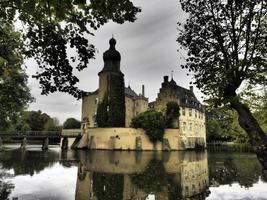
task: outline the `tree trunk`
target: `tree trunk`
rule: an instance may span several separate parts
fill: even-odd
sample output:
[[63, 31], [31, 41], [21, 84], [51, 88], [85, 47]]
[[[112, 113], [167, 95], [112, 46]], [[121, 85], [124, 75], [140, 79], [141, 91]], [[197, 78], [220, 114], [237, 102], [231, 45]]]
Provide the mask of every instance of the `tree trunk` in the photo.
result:
[[238, 118], [240, 126], [246, 131], [249, 137], [249, 140], [259, 160], [264, 168], [265, 169], [267, 169], [267, 136], [264, 132], [259, 125], [257, 121], [253, 116], [248, 107], [240, 102], [236, 94], [234, 98], [232, 95], [230, 103], [232, 108], [236, 110], [238, 113], [239, 118]]

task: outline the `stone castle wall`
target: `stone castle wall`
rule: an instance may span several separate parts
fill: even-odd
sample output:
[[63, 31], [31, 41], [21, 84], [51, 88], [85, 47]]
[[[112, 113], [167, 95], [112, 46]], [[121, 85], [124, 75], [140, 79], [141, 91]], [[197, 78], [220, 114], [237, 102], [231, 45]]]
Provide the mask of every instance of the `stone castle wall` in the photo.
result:
[[179, 129], [166, 129], [165, 131], [164, 138], [162, 142], [158, 142], [154, 145], [148, 138], [143, 129], [125, 128], [87, 128], [84, 133], [77, 147], [80, 148], [92, 149], [113, 150], [181, 150], [192, 149], [206, 146], [205, 137], [201, 136], [196, 137], [194, 136], [185, 137], [180, 134]]

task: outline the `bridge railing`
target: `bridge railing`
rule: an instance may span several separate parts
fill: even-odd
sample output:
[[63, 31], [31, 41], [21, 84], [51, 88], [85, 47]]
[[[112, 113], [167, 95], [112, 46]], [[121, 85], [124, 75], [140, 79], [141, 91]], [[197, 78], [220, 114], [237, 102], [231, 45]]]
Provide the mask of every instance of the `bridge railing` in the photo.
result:
[[3, 132], [5, 131], [0, 131], [0, 136], [56, 136], [60, 137], [61, 135], [61, 131], [7, 131]]
[[64, 137], [74, 137], [79, 136], [83, 133], [81, 133], [81, 129], [63, 129], [61, 133], [61, 136]]

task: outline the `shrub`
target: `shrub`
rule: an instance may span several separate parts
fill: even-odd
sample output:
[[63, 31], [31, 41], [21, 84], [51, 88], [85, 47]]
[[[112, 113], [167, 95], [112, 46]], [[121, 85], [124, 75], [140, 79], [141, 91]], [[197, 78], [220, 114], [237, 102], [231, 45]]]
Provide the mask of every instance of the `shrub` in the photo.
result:
[[151, 142], [155, 143], [155, 142], [164, 140], [163, 139], [164, 132], [165, 126], [165, 122], [164, 117], [161, 112], [158, 112], [154, 110], [149, 110], [142, 113], [141, 113], [132, 119], [131, 126], [131, 127], [136, 128], [143, 128], [145, 131]]

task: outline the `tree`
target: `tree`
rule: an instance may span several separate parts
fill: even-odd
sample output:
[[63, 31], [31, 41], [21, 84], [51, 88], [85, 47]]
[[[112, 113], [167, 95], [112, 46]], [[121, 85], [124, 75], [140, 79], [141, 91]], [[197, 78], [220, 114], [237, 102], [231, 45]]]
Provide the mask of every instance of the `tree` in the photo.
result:
[[174, 122], [178, 122], [180, 114], [180, 108], [178, 104], [176, 103], [178, 102], [168, 102], [166, 106], [165, 118], [166, 122], [166, 127], [169, 128], [174, 128], [175, 126]]
[[8, 24], [5, 24], [0, 18], [0, 103], [0, 130], [4, 130], [8, 128], [11, 124], [15, 122], [21, 112], [26, 108], [29, 103], [33, 100], [30, 94], [30, 91], [27, 85], [27, 77], [25, 73], [21, 68], [22, 62], [23, 62], [20, 51], [21, 45], [20, 34], [17, 32], [15, 32], [12, 26]]
[[51, 129], [51, 122], [53, 122], [55, 128], [59, 126], [58, 121], [59, 120], [51, 118], [48, 114], [41, 112], [43, 111], [37, 110], [39, 111], [23, 111], [21, 115], [19, 116], [17, 121], [13, 125], [13, 129], [17, 131], [43, 131], [48, 129], [49, 126]]
[[207, 119], [206, 117], [207, 133], [207, 139], [209, 142], [216, 141], [229, 141], [241, 143], [246, 143], [248, 140], [247, 134], [245, 132], [239, 125], [238, 123], [238, 119], [236, 111], [228, 107], [216, 108], [215, 108], [211, 106], [206, 106], [206, 113]]
[[45, 113], [41, 113], [43, 112], [39, 110], [37, 111], [26, 111], [25, 114], [25, 121], [28, 125], [29, 124], [31, 131], [42, 131], [44, 130], [44, 126], [51, 118], [50, 116]]
[[63, 128], [66, 129], [80, 129], [81, 127], [81, 122], [77, 120], [74, 118], [68, 118], [63, 124]]
[[136, 128], [143, 128], [148, 137], [149, 137], [150, 141], [154, 143], [158, 141], [162, 141], [163, 139], [164, 132], [165, 126], [165, 121], [164, 117], [161, 112], [158, 112], [154, 110], [148, 110], [144, 112], [139, 114], [135, 117], [133, 118], [131, 123], [131, 127]]
[[44, 131], [57, 131], [61, 130], [62, 127], [59, 125], [59, 120], [56, 118], [50, 118], [44, 125]]
[[[23, 55], [27, 58], [34, 58], [37, 62], [39, 70], [34, 77], [39, 80], [42, 90], [42, 94], [46, 95], [57, 91], [66, 92], [79, 99], [85, 93], [77, 87], [78, 78], [73, 74], [74, 70], [80, 71], [87, 67], [89, 60], [93, 58], [96, 51], [95, 46], [88, 41], [89, 36], [94, 36], [94, 31], [106, 23], [111, 20], [120, 24], [126, 21], [133, 22], [136, 20], [136, 14], [142, 10], [136, 8], [130, 0], [93, 0], [89, 1], [83, 0], [63, 0], [59, 1], [51, 0], [2, 0], [0, 3], [0, 17], [6, 24], [22, 24], [23, 42]], [[72, 52], [76, 52], [76, 55], [68, 55], [67, 49], [72, 49]]]
[[259, 124], [266, 134], [267, 130], [267, 117], [266, 119], [267, 113], [267, 92], [265, 86], [261, 86], [253, 87], [253, 86], [249, 84], [245, 87], [244, 91], [241, 92], [240, 96], [244, 101], [251, 109], [255, 118], [256, 118], [259, 123]]
[[180, 34], [177, 40], [188, 52], [187, 62], [182, 67], [194, 72], [195, 83], [202, 92], [211, 98], [216, 106], [229, 104], [229, 106], [237, 111], [240, 126], [245, 130], [249, 137], [250, 141], [256, 152], [261, 163], [267, 167], [267, 139], [266, 135], [259, 125], [257, 121], [252, 115], [250, 110], [240, 99], [237, 94], [238, 89], [242, 83], [247, 82], [254, 84], [266, 84], [266, 63], [266, 55], [267, 21], [266, 16], [267, 2], [263, 0], [230, 0], [226, 1], [220, 0], [180, 0], [183, 10], [189, 14], [189, 17], [184, 25], [179, 23], [181, 29]]

